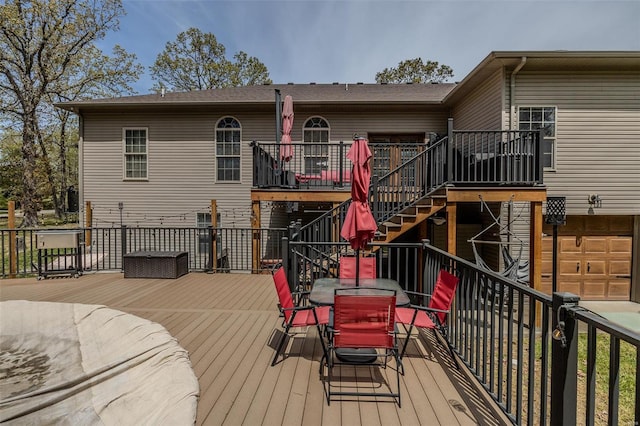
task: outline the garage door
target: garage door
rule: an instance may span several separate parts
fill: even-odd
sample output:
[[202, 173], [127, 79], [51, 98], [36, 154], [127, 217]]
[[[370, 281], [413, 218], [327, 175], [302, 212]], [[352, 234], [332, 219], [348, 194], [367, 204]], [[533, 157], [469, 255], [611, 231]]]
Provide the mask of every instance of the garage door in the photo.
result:
[[[558, 290], [577, 294], [584, 300], [630, 300], [632, 237], [618, 236], [558, 236]], [[543, 237], [542, 290], [551, 293], [552, 267], [552, 236]]]

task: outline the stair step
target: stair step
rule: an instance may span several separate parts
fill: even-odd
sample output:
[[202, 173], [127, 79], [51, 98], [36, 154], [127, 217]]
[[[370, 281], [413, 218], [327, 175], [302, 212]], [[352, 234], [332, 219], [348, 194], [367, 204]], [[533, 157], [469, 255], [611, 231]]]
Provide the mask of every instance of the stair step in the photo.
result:
[[402, 226], [402, 224], [395, 223], [391, 222], [384, 222], [382, 225], [388, 228], [401, 228]]

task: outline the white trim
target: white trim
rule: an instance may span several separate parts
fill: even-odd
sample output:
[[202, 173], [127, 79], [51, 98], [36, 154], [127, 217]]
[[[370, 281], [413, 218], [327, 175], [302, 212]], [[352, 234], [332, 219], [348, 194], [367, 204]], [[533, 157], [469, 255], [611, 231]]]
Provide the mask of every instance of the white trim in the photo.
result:
[[[122, 177], [123, 181], [149, 181], [149, 132], [148, 127], [122, 127], [122, 159], [123, 163], [122, 170]], [[127, 166], [126, 161], [127, 157], [126, 146], [126, 132], [134, 130], [145, 130], [145, 146], [146, 166], [146, 177], [127, 177], [126, 174], [127, 171], [126, 166]]]
[[[302, 128], [302, 143], [315, 143], [305, 141], [305, 131], [318, 132], [322, 131], [327, 133], [327, 155], [307, 155], [303, 146], [302, 166], [305, 173], [316, 173], [319, 171], [313, 170], [306, 170], [306, 158], [313, 158], [324, 159], [324, 169], [330, 169], [333, 167], [330, 163], [331, 159], [328, 150], [329, 143], [331, 143], [331, 126], [329, 120], [319, 115], [313, 115], [308, 117], [303, 121]], [[327, 127], [307, 127], [306, 124], [311, 119], [319, 119], [323, 121], [327, 124]], [[324, 142], [316, 142], [319, 143], [326, 143]]]
[[[242, 169], [243, 171], [242, 162], [242, 154], [243, 138], [242, 124], [240, 120], [234, 116], [230, 115], [225, 115], [216, 120], [214, 127], [214, 182], [222, 184], [242, 184]], [[218, 130], [237, 130], [240, 134], [239, 143], [239, 153], [237, 156], [231, 155], [218, 156], [217, 151], [217, 134]], [[224, 180], [218, 179], [218, 158], [239, 158], [239, 163], [238, 170], [239, 176], [239, 180]], [[217, 128], [221, 121], [228, 118], [235, 120], [239, 124], [239, 128]]]
[[544, 167], [544, 171], [556, 171], [557, 153], [558, 129], [558, 121], [559, 123], [558, 115], [559, 109], [557, 105], [545, 104], [516, 104], [516, 118], [515, 126], [518, 130], [520, 126], [520, 108], [543, 108], [543, 123], [544, 121], [544, 108], [554, 108], [554, 119], [555, 117], [554, 126], [554, 137], [544, 138], [553, 140], [553, 145], [551, 154], [552, 156], [551, 167]]

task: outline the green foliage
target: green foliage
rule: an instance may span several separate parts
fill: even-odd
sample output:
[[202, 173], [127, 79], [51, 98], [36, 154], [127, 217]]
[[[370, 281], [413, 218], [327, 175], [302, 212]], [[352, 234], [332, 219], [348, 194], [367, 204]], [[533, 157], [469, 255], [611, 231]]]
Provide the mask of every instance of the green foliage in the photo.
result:
[[94, 44], [110, 31], [118, 29], [119, 18], [125, 13], [120, 0], [7, 0], [0, 4], [0, 112], [6, 126], [15, 134], [21, 135], [19, 143], [21, 174], [19, 180], [14, 179], [3, 187], [16, 187], [24, 214], [22, 226], [31, 227], [38, 224], [39, 200], [49, 196], [57, 213], [61, 214], [62, 194], [68, 185], [73, 183], [74, 176], [69, 176], [69, 168], [77, 164], [77, 155], [70, 138], [77, 137], [75, 131], [69, 128], [76, 125], [75, 118], [69, 112], [53, 109], [53, 103], [100, 96], [114, 96], [132, 92], [130, 83], [136, 80], [143, 69], [135, 63], [136, 58], [116, 45], [112, 56], [104, 55]]
[[444, 82], [449, 78], [453, 77], [453, 71], [448, 65], [441, 65], [437, 62], [433, 61], [429, 61], [423, 62], [422, 58], [415, 58], [401, 61], [396, 68], [386, 68], [382, 71], [377, 73], [375, 78], [377, 83], [417, 83]]
[[150, 69], [152, 79], [157, 82], [152, 89], [159, 90], [164, 86], [174, 91], [187, 91], [261, 84], [271, 82], [266, 66], [255, 57], [249, 57], [246, 53], [241, 51], [235, 54], [232, 61], [226, 58], [226, 48], [218, 42], [214, 34], [210, 33], [203, 33], [200, 29], [191, 28], [179, 34], [174, 42], [167, 42], [164, 51], [158, 55], [154, 64]]

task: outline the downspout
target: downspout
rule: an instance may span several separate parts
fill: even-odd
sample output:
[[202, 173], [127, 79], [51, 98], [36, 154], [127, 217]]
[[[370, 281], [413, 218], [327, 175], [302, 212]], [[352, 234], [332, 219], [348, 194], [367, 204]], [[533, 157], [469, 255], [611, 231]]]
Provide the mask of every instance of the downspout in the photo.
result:
[[510, 122], [509, 129], [513, 131], [515, 128], [515, 114], [516, 114], [514, 101], [515, 101], [516, 76], [522, 68], [523, 68], [527, 61], [527, 56], [522, 56], [520, 63], [516, 67], [511, 74], [510, 79], [510, 98], [509, 102], [510, 110]]
[[[520, 62], [512, 72], [510, 76], [510, 94], [509, 105], [510, 109], [509, 126], [509, 130], [514, 131], [515, 129], [515, 115], [516, 117], [515, 100], [516, 76], [519, 72], [525, 65], [527, 61], [527, 56], [522, 56]], [[508, 205], [507, 214], [507, 223], [512, 225], [514, 204], [510, 202]], [[511, 232], [509, 232], [508, 237], [508, 241], [511, 242]], [[509, 225], [509, 231], [511, 231], [511, 225]], [[509, 249], [510, 252], [510, 246]]]
[[75, 111], [78, 116], [79, 123], [78, 132], [78, 224], [82, 226], [83, 222], [82, 221], [85, 203], [84, 192], [84, 121], [82, 113], [79, 110]]

